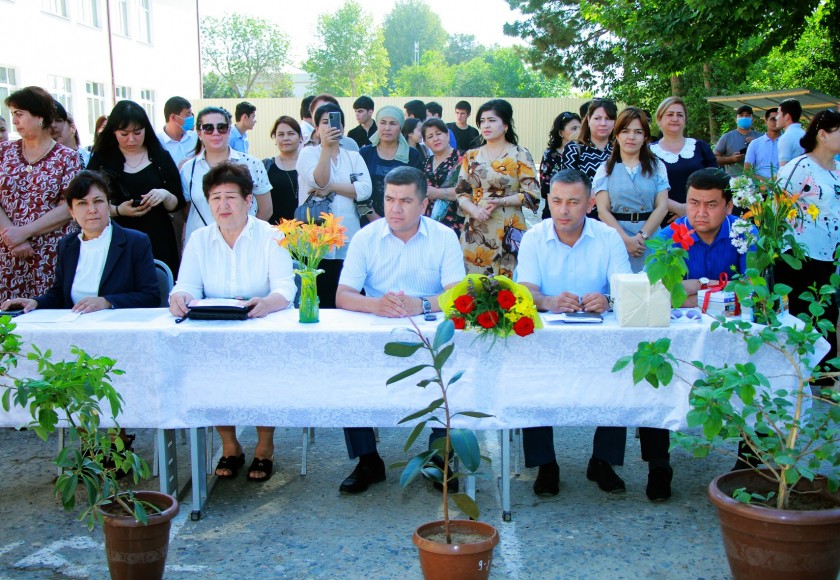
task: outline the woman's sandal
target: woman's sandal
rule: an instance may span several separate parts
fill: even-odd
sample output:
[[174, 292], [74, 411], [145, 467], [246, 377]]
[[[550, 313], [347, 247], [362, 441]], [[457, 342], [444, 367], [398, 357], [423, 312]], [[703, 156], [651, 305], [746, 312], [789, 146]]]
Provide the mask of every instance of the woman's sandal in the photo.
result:
[[[223, 456], [219, 461], [214, 472], [217, 478], [222, 479], [232, 479], [236, 477], [240, 468], [244, 465], [245, 459], [245, 454], [243, 453], [238, 456]], [[227, 470], [231, 473], [227, 475], [217, 474], [219, 470]]]
[[[255, 457], [248, 470], [248, 475], [247, 477], [248, 481], [260, 482], [264, 482], [271, 478], [273, 470], [273, 461], [270, 459], [259, 459]], [[255, 477], [251, 476], [251, 472], [261, 472], [265, 474], [263, 477]]]

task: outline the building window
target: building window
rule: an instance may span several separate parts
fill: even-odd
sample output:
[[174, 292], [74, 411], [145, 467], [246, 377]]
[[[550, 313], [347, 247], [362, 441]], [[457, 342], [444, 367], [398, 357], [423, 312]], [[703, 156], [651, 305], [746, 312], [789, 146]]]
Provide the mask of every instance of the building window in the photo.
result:
[[155, 118], [155, 94], [154, 90], [146, 89], [142, 89], [140, 92], [140, 98], [139, 103], [144, 109], [152, 123]]
[[69, 14], [67, 4], [67, 0], [42, 0], [42, 10], [49, 13], [66, 18], [69, 18]]
[[100, 0], [81, 0], [82, 23], [97, 28], [102, 28], [102, 22], [100, 8]]
[[72, 78], [54, 75], [48, 75], [48, 90], [53, 97], [65, 107], [69, 115], [73, 116], [72, 101]]
[[126, 100], [131, 100], [131, 88], [126, 86], [119, 86], [119, 85], [115, 87], [115, 101]]
[[151, 0], [137, 0], [138, 32], [139, 40], [146, 43], [151, 43], [151, 7], [150, 9]]
[[14, 68], [0, 66], [0, 115], [6, 120], [8, 128], [10, 132], [14, 131], [11, 121], [9, 111], [4, 102], [7, 97], [18, 88], [16, 84], [16, 74]]
[[129, 0], [117, 0], [117, 33], [123, 36], [130, 37], [129, 18]]
[[104, 84], [95, 82], [88, 81], [86, 84], [87, 106], [89, 129], [89, 135], [95, 135], [95, 123], [97, 118], [105, 114], [105, 97]]

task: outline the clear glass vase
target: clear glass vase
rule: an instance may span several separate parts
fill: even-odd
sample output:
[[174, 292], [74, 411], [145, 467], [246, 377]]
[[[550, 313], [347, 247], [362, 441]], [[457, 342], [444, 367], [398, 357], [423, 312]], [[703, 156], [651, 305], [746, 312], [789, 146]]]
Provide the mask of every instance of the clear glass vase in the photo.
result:
[[301, 281], [300, 289], [299, 312], [299, 323], [315, 323], [319, 322], [319, 300], [317, 292], [316, 277], [324, 271], [316, 268], [315, 270], [295, 270]]

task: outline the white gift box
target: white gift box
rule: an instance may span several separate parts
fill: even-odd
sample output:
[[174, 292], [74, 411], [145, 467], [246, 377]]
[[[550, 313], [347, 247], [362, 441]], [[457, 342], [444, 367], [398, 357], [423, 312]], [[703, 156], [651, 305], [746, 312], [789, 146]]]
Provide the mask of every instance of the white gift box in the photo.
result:
[[634, 274], [613, 274], [610, 279], [611, 293], [613, 300], [613, 308], [620, 327], [668, 327], [670, 323], [671, 303], [670, 294], [661, 282], [651, 285], [645, 272]]

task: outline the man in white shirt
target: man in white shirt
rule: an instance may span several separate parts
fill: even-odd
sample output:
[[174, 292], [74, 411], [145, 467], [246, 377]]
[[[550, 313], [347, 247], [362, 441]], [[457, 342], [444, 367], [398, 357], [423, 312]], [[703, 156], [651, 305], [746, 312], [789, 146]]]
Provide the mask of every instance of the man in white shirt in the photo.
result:
[[166, 150], [170, 153], [176, 165], [180, 168], [183, 161], [194, 155], [198, 137], [194, 129], [195, 118], [189, 101], [183, 97], [175, 96], [167, 100], [164, 106], [164, 112], [166, 123], [161, 131], [157, 133], [157, 137]]
[[784, 131], [778, 142], [779, 166], [783, 166], [794, 158], [804, 154], [804, 148], [800, 145], [800, 140], [805, 133], [799, 122], [803, 108], [797, 99], [785, 99], [778, 105], [777, 124], [778, 128]]
[[[553, 175], [547, 200], [551, 216], [527, 232], [521, 241], [516, 272], [517, 280], [529, 289], [539, 310], [555, 312], [585, 312], [602, 313], [609, 309], [608, 293], [610, 276], [615, 273], [630, 273], [631, 269], [626, 248], [615, 230], [598, 221], [585, 217], [594, 205], [590, 182], [584, 174], [574, 169], [564, 169]], [[587, 478], [598, 483], [602, 490], [612, 493], [624, 491], [626, 487], [611, 466], [623, 464], [626, 433], [625, 427], [597, 427], [593, 443], [593, 453], [587, 469]], [[523, 441], [526, 467], [540, 466], [533, 490], [538, 495], [556, 495], [559, 491], [559, 467], [556, 461], [553, 444], [553, 431], [551, 427], [523, 428]], [[640, 432], [643, 459], [651, 462], [647, 493], [650, 500], [661, 501], [670, 497], [671, 470], [668, 456], [669, 438], [667, 430], [642, 428]]]
[[[409, 166], [394, 168], [386, 175], [384, 199], [385, 219], [376, 221], [356, 234], [351, 241], [341, 274], [336, 299], [338, 308], [396, 318], [439, 312], [438, 297], [442, 292], [460, 282], [465, 276], [463, 256], [456, 234], [448, 227], [423, 216], [428, 201], [426, 197], [427, 182], [421, 171]], [[350, 459], [359, 458], [358, 467], [341, 483], [340, 492], [358, 493], [366, 490], [370, 484], [385, 480], [384, 464], [377, 451], [373, 428], [347, 428], [345, 433]]]

